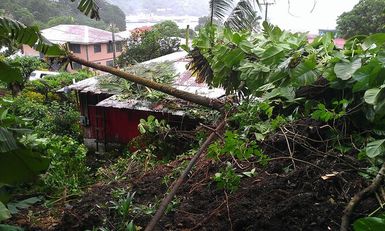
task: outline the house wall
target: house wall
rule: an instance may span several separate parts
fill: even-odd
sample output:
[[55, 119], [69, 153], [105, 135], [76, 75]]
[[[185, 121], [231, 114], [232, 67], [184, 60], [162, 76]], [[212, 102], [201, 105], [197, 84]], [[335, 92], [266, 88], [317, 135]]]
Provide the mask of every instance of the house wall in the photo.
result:
[[27, 56], [39, 57], [40, 56], [40, 52], [39, 52], [35, 50], [31, 47], [28, 45], [24, 45], [23, 43], [22, 48], [22, 53], [26, 55]]
[[126, 144], [139, 135], [138, 126], [140, 122], [140, 119], [146, 119], [150, 115], [154, 115], [158, 120], [165, 119], [172, 127], [176, 127], [180, 129], [192, 129], [197, 125], [197, 121], [180, 116], [172, 115], [168, 113], [155, 112], [151, 111], [144, 111], [128, 109], [97, 107], [96, 104], [109, 96], [104, 94], [97, 95], [89, 93], [80, 93], [79, 99], [81, 115], [87, 117], [89, 122], [88, 126], [83, 126], [84, 136], [87, 146], [101, 150], [105, 150], [104, 144], [108, 145], [111, 144]]
[[[107, 65], [107, 62], [113, 60], [113, 54], [112, 52], [108, 53], [108, 48], [107, 50], [108, 43], [101, 43], [101, 52], [94, 53], [94, 44], [90, 44], [86, 45], [82, 44], [80, 46], [80, 53], [74, 53], [74, 55], [85, 60], [103, 65]], [[23, 45], [22, 50], [23, 54], [27, 56], [40, 56], [40, 53], [29, 46], [27, 45]], [[70, 72], [77, 68], [78, 70], [77, 66], [73, 66], [73, 68], [70, 67], [72, 66], [68, 66], [66, 70]], [[116, 58], [120, 56], [122, 52], [117, 50], [116, 54]]]

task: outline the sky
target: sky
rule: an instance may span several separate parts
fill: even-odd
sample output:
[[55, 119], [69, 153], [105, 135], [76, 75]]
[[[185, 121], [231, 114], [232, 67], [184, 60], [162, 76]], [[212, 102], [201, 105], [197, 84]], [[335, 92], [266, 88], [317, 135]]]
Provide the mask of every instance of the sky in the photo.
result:
[[[318, 29], [335, 29], [337, 17], [344, 12], [349, 11], [360, 1], [358, 0], [275, 0], [275, 4], [268, 7], [268, 21], [281, 27], [281, 28], [294, 31], [309, 32], [313, 34], [318, 34]], [[269, 2], [274, 2], [274, 0], [266, 0]], [[288, 1], [290, 1], [290, 8], [288, 2]]]

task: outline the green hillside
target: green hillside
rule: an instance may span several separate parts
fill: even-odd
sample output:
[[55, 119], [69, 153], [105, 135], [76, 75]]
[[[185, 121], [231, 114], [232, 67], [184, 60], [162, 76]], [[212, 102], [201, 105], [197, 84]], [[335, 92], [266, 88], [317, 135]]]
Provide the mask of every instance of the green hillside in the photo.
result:
[[101, 21], [92, 20], [81, 14], [77, 8], [78, 1], [72, 2], [68, 0], [58, 0], [54, 1], [50, 0], [0, 0], [0, 15], [6, 15], [22, 22], [27, 25], [37, 25], [42, 29], [54, 26], [60, 24], [81, 24], [103, 29], [107, 29], [110, 23], [115, 23], [120, 30], [125, 30], [126, 25], [125, 22], [125, 15], [119, 7], [106, 2], [103, 0], [99, 1]]

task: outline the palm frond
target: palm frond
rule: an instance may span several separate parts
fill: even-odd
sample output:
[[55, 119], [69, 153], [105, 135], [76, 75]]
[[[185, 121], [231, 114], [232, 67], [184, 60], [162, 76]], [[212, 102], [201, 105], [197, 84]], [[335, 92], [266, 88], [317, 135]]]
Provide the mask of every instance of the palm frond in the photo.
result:
[[226, 20], [224, 24], [233, 30], [239, 31], [242, 30], [246, 30], [259, 31], [259, 25], [258, 20], [262, 18], [258, 15], [258, 14], [257, 10], [254, 5], [250, 0], [242, 0], [238, 2], [238, 4], [234, 8], [227, 19]]
[[223, 22], [226, 17], [233, 7], [236, 0], [210, 0], [210, 2], [209, 2], [211, 14], [210, 15], [210, 24], [212, 24], [214, 20], [214, 16], [218, 21]]
[[[92, 19], [100, 20], [99, 11], [99, 7], [97, 3], [97, 0], [81, 0], [78, 6], [78, 9], [84, 14]], [[77, 0], [71, 0], [73, 2]]]
[[192, 75], [196, 76], [196, 82], [201, 83], [205, 82], [207, 83], [211, 83], [213, 79], [213, 72], [210, 65], [208, 61], [202, 54], [198, 48], [195, 48], [189, 52], [189, 58], [191, 58], [190, 62], [188, 64], [188, 70], [192, 71]]

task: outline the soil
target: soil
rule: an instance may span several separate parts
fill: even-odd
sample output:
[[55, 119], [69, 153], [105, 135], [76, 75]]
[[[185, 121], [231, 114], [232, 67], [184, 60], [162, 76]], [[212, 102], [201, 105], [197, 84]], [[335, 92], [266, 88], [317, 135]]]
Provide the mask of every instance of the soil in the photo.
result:
[[[269, 137], [261, 145], [264, 151], [271, 159], [267, 166], [261, 166], [257, 160], [236, 161], [230, 158], [214, 161], [202, 157], [177, 194], [179, 203], [161, 219], [155, 230], [320, 230], [339, 230], [343, 210], [351, 197], [368, 185], [368, 181], [362, 178], [357, 171], [363, 163], [352, 157], [358, 153], [339, 154], [332, 152], [328, 141], [322, 139], [327, 129], [306, 120], [303, 124], [298, 123]], [[110, 230], [117, 230], [122, 220], [111, 207], [112, 192], [120, 187], [136, 193], [134, 198], [135, 204], [142, 205], [153, 204], [163, 198], [168, 188], [164, 182], [164, 177], [175, 175], [175, 168], [182, 166], [188, 159], [157, 165], [154, 169], [141, 174], [137, 171], [128, 172], [126, 179], [110, 182], [101, 182], [90, 187], [82, 197], [62, 205], [51, 224], [37, 220], [32, 224], [25, 219], [26, 215], [22, 214], [13, 219], [13, 223], [21, 225], [28, 230], [91, 230], [95, 227], [106, 227]], [[212, 179], [213, 175], [225, 166], [226, 161], [233, 162], [239, 174], [256, 168], [256, 175], [252, 177], [243, 177], [237, 191], [231, 192], [218, 188]], [[372, 212], [379, 205], [373, 196], [359, 203], [352, 220]], [[135, 225], [145, 227], [153, 216], [144, 214], [127, 219], [134, 219]], [[47, 217], [47, 212], [39, 215]]]

